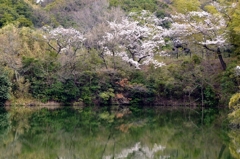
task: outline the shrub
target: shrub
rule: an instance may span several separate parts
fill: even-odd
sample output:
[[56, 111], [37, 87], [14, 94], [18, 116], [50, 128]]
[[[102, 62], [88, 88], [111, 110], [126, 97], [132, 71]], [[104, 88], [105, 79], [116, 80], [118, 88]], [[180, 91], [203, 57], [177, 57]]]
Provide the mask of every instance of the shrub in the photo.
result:
[[11, 84], [6, 74], [0, 74], [0, 106], [3, 106], [7, 99], [9, 99], [10, 95], [9, 92]]

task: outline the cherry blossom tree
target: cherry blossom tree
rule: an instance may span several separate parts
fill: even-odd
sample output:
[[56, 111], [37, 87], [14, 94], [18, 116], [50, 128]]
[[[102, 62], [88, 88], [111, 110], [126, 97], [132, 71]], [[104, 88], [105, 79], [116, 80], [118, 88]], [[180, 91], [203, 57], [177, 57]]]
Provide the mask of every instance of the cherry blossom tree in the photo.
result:
[[56, 52], [57, 57], [56, 58], [60, 64], [61, 65], [61, 69], [59, 69], [58, 74], [61, 78], [66, 79], [72, 76], [74, 76], [75, 77], [78, 71], [77, 72], [77, 67], [79, 60], [84, 54], [84, 49], [83, 44], [85, 40], [85, 39], [84, 35], [75, 29], [71, 28], [66, 29], [60, 26], [60, 27], [53, 29], [52, 29], [48, 27], [44, 27], [43, 29], [46, 33], [44, 37], [46, 39], [48, 46], [49, 44], [50, 49]]
[[201, 46], [210, 51], [216, 53], [220, 61], [221, 65], [224, 71], [226, 68], [226, 64], [223, 59], [221, 49], [227, 47], [228, 47], [229, 44], [226, 30], [227, 24], [222, 15], [217, 13], [216, 14], [212, 14], [204, 11], [193, 11], [185, 14], [177, 13], [173, 15], [171, 15], [172, 21], [171, 28], [165, 32], [164, 31], [164, 36], [169, 37], [170, 37], [179, 43], [179, 44], [188, 43]]
[[[103, 48], [104, 54], [116, 57], [121, 57], [122, 60], [128, 62], [132, 66], [140, 70], [140, 66], [152, 64], [156, 67], [160, 67], [165, 64], [162, 62], [158, 62], [154, 57], [158, 55], [160, 56], [166, 54], [160, 48], [166, 44], [161, 33], [165, 30], [160, 26], [158, 24], [160, 21], [154, 16], [145, 11], [144, 10], [141, 14], [142, 19], [138, 19], [139, 21], [135, 20], [135, 21], [130, 18], [132, 17], [123, 18], [121, 22], [109, 22], [110, 31], [103, 37], [103, 41], [99, 41], [99, 45]], [[134, 16], [134, 13], [131, 13], [130, 16]]]
[[77, 51], [82, 48], [83, 43], [85, 40], [85, 39], [84, 35], [75, 29], [71, 28], [66, 29], [60, 26], [54, 29], [52, 29], [49, 27], [43, 27], [43, 30], [47, 32], [47, 33], [44, 37], [47, 41], [47, 42], [51, 49], [53, 49], [57, 54], [63, 53], [72, 55], [76, 55]]

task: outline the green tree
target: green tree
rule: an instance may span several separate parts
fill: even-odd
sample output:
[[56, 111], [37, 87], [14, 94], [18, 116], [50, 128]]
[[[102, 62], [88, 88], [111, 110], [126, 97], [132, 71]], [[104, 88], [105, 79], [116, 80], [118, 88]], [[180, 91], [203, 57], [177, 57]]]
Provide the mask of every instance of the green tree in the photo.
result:
[[230, 100], [229, 104], [229, 108], [233, 110], [233, 112], [228, 115], [230, 116], [228, 116], [230, 120], [231, 125], [234, 127], [239, 128], [240, 126], [240, 93], [237, 93], [233, 95]]
[[177, 11], [181, 13], [185, 13], [191, 11], [197, 11], [199, 9], [200, 5], [200, 4], [199, 0], [174, 0], [173, 2], [173, 6], [175, 7]]
[[230, 39], [231, 43], [235, 46], [236, 52], [239, 56], [240, 44], [240, 18], [239, 20], [240, 14], [240, 5], [239, 3], [234, 7], [233, 7], [231, 15], [230, 14], [231, 20], [228, 27], [230, 31], [229, 33], [231, 38]]
[[11, 84], [6, 74], [0, 74], [0, 106], [3, 106], [6, 100], [9, 99], [10, 95], [9, 93]]
[[32, 12], [33, 14], [33, 9], [23, 0], [16, 0], [18, 1], [12, 0], [0, 0], [0, 27], [2, 27], [10, 23], [20, 23], [20, 26], [26, 26], [28, 27], [33, 25], [32, 22], [34, 18]]
[[110, 6], [115, 7], [120, 6], [124, 11], [129, 12], [136, 12], [144, 10], [147, 10], [151, 12], [154, 12], [161, 9], [161, 10], [166, 8], [169, 6], [166, 3], [158, 1], [158, 0], [126, 0], [110, 0], [109, 2]]

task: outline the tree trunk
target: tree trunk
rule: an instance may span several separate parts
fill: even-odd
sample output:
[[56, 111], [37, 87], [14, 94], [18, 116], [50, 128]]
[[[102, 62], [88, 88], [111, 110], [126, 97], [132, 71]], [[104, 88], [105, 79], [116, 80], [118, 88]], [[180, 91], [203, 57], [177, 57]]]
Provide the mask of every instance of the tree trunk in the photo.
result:
[[115, 54], [114, 50], [112, 50], [113, 56], [113, 58], [114, 70], [116, 70], [116, 65], [115, 58]]
[[104, 57], [104, 52], [101, 52], [101, 54], [99, 56], [102, 58], [106, 69], [108, 69], [107, 63]]
[[226, 64], [223, 59], [220, 49], [218, 47], [217, 52], [217, 54], [221, 64], [223, 70], [225, 71], [226, 69]]
[[203, 85], [203, 78], [202, 76], [201, 83], [201, 102], [202, 112], [201, 123], [203, 126], [204, 122], [204, 98]]
[[223, 70], [225, 71], [226, 69], [226, 63], [224, 61], [219, 47], [218, 46], [217, 50], [209, 48], [207, 45], [203, 45], [203, 47], [210, 51], [214, 52], [215, 54], [216, 52], [219, 59]]

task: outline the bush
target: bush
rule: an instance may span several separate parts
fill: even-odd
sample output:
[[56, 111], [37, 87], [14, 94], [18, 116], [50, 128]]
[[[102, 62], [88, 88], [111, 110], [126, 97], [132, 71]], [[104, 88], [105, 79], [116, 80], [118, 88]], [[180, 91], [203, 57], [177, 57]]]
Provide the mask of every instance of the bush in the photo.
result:
[[205, 106], [210, 107], [217, 107], [218, 105], [218, 100], [220, 99], [218, 99], [216, 94], [211, 87], [206, 87], [204, 91], [204, 102]]
[[230, 100], [229, 104], [229, 108], [233, 110], [233, 112], [228, 115], [229, 120], [232, 127], [239, 128], [240, 128], [240, 93], [237, 93], [233, 95]]
[[235, 75], [234, 69], [236, 66], [237, 65], [233, 62], [234, 63], [230, 63], [227, 68], [225, 72], [223, 72], [223, 73], [220, 80], [221, 86], [221, 92], [223, 99], [221, 99], [224, 103], [230, 99], [232, 95], [233, 94], [238, 91], [237, 83], [237, 79]]
[[9, 92], [11, 84], [7, 76], [8, 75], [2, 74], [0, 74], [0, 106], [3, 106], [7, 99], [9, 99], [10, 95]]

